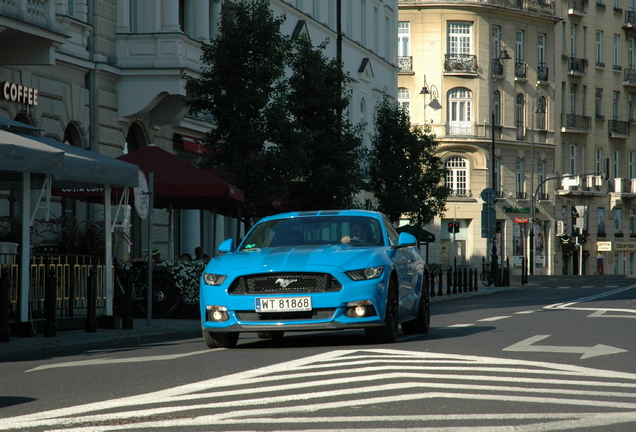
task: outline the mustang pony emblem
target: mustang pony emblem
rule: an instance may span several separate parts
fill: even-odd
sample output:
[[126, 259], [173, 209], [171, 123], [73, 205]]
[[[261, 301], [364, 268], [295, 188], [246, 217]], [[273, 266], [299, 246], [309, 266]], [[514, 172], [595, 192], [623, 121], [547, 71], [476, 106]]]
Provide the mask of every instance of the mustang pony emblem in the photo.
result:
[[276, 280], [275, 283], [280, 285], [281, 288], [286, 288], [291, 284], [298, 281], [296, 280], [298, 279], [286, 279], [280, 278]]

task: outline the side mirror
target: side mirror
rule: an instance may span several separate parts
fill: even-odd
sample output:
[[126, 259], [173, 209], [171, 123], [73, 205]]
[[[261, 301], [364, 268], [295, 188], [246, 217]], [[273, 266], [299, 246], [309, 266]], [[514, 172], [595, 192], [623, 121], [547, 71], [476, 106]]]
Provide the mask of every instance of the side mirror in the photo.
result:
[[233, 252], [235, 248], [233, 239], [229, 238], [231, 239], [227, 239], [220, 244], [218, 248], [219, 253], [224, 253]]
[[417, 241], [415, 236], [411, 234], [404, 232], [403, 232], [399, 234], [398, 241], [398, 246], [413, 246], [417, 244]]

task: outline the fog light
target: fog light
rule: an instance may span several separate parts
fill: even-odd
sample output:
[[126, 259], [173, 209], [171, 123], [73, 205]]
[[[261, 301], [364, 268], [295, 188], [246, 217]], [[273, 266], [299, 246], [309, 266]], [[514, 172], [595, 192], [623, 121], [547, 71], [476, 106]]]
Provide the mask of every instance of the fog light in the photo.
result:
[[362, 301], [348, 302], [345, 314], [348, 317], [355, 318], [359, 318], [377, 315], [373, 306], [372, 302], [368, 300]]
[[210, 305], [206, 307], [207, 315], [207, 321], [221, 322], [229, 319], [229, 316], [227, 312], [227, 308], [223, 306], [218, 306]]

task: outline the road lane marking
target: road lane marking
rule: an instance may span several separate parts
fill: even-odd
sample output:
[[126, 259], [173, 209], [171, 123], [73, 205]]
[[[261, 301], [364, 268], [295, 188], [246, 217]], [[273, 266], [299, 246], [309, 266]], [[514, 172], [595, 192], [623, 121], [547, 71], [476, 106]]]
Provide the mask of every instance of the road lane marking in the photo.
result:
[[480, 322], [487, 322], [496, 321], [504, 319], [511, 318], [511, 316], [496, 316], [492, 317], [478, 320]]
[[[631, 286], [620, 288], [610, 291], [604, 292], [590, 296], [580, 298], [571, 302], [563, 303], [558, 303], [546, 306], [543, 309], [558, 310], [593, 311], [588, 317], [599, 318], [599, 317], [608, 318], [636, 318], [636, 309], [612, 308], [588, 307], [574, 307], [580, 303], [589, 302], [620, 293], [636, 288], [636, 284]], [[610, 311], [614, 314], [609, 314]]]
[[[208, 350], [199, 351], [188, 353], [173, 354], [169, 355], [147, 356], [124, 358], [103, 358], [86, 360], [43, 365], [30, 369], [24, 372], [31, 372], [49, 369], [70, 367], [93, 366], [128, 363], [135, 363], [157, 361], [167, 361], [195, 355], [209, 353], [213, 350], [208, 349]], [[221, 348], [216, 348], [215, 350], [221, 350]]]

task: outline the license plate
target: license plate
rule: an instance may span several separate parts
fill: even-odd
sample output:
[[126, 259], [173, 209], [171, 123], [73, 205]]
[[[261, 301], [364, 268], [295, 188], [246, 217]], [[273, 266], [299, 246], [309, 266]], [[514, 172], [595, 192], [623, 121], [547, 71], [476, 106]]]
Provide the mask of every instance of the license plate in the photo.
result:
[[283, 297], [279, 298], [255, 298], [255, 311], [260, 313], [273, 312], [283, 312], [306, 311], [312, 310], [312, 306], [311, 297]]

